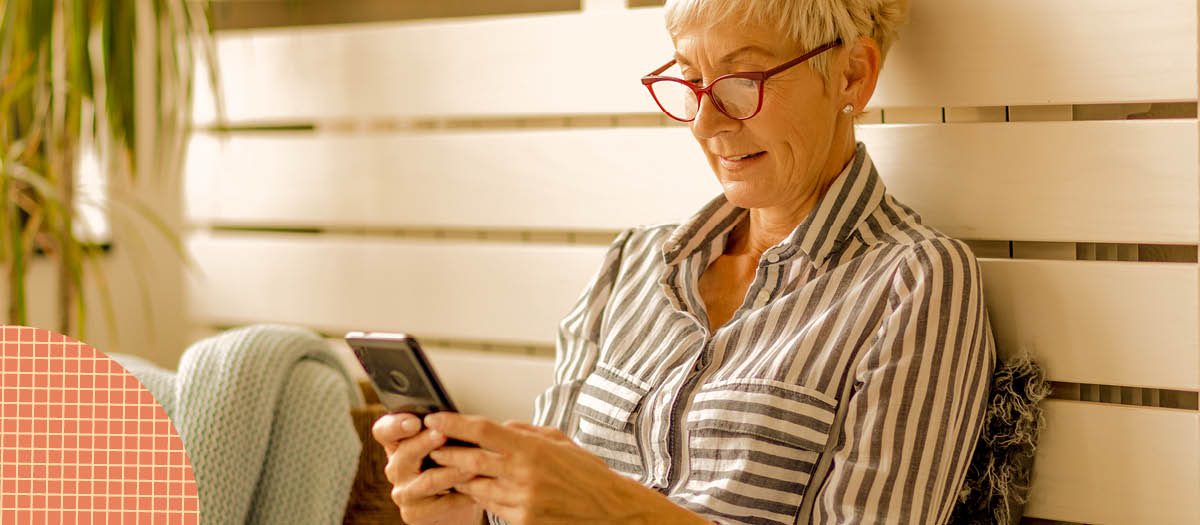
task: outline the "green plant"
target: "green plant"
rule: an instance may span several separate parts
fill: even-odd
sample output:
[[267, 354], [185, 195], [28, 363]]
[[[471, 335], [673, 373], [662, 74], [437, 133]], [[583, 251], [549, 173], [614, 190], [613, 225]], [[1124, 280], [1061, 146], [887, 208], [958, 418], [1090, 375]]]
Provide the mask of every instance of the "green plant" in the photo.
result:
[[[94, 146], [107, 179], [132, 183], [138, 178], [179, 176], [190, 124], [194, 64], [200, 54], [211, 65], [209, 81], [215, 86], [216, 66], [209, 23], [208, 0], [0, 0], [0, 195], [4, 196], [0, 217], [0, 259], [7, 269], [8, 323], [27, 324], [27, 274], [31, 259], [38, 253], [51, 257], [58, 271], [58, 332], [83, 337], [85, 315], [84, 278], [87, 265], [98, 266], [99, 247], [77, 239], [75, 177], [81, 148]], [[87, 204], [100, 207], [108, 214], [129, 214], [148, 221], [173, 244], [180, 255], [185, 253], [176, 233], [128, 190], [133, 184], [111, 184], [108, 198]], [[94, 274], [103, 296], [110, 331], [116, 332], [109, 292], [103, 272], [96, 268]], [[152, 137], [153, 151], [145, 151], [146, 137]]]

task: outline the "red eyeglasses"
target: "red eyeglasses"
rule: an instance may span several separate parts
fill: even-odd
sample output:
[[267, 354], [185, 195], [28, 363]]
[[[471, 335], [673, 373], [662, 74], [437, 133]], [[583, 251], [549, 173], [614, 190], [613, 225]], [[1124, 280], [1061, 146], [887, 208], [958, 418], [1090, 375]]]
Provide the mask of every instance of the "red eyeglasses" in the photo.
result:
[[704, 88], [679, 78], [659, 75], [675, 64], [677, 60], [672, 60], [641, 79], [662, 111], [676, 120], [687, 122], [694, 120], [704, 94], [708, 94], [717, 110], [732, 119], [746, 120], [758, 114], [762, 106], [763, 85], [768, 78], [799, 64], [842, 43], [841, 38], [813, 49], [799, 57], [767, 71], [732, 73], [717, 78]]

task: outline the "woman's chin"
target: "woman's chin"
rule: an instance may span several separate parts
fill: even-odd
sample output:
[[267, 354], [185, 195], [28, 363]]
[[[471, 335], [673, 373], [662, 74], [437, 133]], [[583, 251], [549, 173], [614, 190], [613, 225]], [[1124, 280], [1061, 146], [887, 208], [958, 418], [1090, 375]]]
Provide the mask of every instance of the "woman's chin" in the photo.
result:
[[722, 184], [724, 194], [727, 200], [736, 206], [743, 208], [757, 208], [766, 207], [770, 205], [772, 201], [779, 199], [777, 194], [773, 200], [769, 192], [757, 185], [744, 181], [724, 181]]

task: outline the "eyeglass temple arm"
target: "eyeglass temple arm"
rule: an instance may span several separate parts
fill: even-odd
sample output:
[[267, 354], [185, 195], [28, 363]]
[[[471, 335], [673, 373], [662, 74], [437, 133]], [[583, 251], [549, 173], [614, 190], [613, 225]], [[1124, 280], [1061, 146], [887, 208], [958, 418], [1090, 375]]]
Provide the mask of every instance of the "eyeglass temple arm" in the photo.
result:
[[763, 79], [767, 78], [807, 60], [827, 50], [837, 46], [842, 43], [840, 38], [828, 43], [813, 49], [799, 57], [774, 68], [763, 73]]
[[662, 66], [645, 76], [654, 76], [659, 75], [665, 71], [670, 67], [676, 63], [676, 59], [673, 59], [668, 62]]

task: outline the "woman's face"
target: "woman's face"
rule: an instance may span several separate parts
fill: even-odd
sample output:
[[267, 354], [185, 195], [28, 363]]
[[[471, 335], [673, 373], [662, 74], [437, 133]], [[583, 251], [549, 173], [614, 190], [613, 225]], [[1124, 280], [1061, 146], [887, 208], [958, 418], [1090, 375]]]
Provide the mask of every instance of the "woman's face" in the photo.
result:
[[[829, 158], [835, 126], [840, 110], [832, 96], [826, 93], [821, 78], [806, 62], [770, 77], [763, 86], [762, 110], [749, 120], [734, 120], [717, 111], [706, 94], [690, 129], [703, 150], [727, 197], [733, 204], [745, 208], [789, 207], [804, 201], [818, 189], [822, 173]], [[703, 86], [722, 75], [737, 72], [765, 71], [797, 57], [807, 51], [785, 43], [771, 27], [721, 25], [714, 28], [684, 31], [674, 36], [677, 60], [684, 79]], [[836, 53], [840, 47], [825, 52]], [[742, 159], [737, 158], [748, 154], [753, 156]]]

